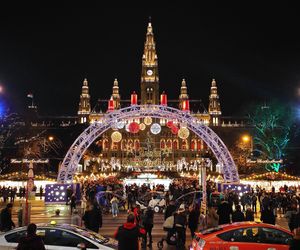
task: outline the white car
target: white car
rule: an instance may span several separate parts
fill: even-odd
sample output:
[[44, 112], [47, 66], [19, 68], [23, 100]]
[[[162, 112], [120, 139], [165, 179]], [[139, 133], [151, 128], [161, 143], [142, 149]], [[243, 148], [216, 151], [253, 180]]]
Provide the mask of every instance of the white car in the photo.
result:
[[[104, 237], [91, 231], [85, 229], [74, 225], [64, 224], [60, 225], [42, 224], [37, 224], [37, 234], [43, 239], [45, 246], [47, 250], [75, 250], [81, 249], [80, 246], [85, 245], [86, 249], [95, 249], [108, 250], [117, 249], [118, 245], [117, 241], [111, 238]], [[20, 227], [7, 232], [2, 232], [0, 235], [0, 250], [7, 250], [16, 249], [20, 238], [26, 235], [26, 227]]]

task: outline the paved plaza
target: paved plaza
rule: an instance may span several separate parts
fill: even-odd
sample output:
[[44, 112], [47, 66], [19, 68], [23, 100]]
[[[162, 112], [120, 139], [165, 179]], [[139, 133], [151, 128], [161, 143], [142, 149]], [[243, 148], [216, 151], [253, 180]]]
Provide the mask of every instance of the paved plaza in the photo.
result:
[[[31, 213], [31, 222], [36, 223], [49, 223], [54, 220], [58, 223], [70, 223], [71, 218], [70, 213], [70, 206], [66, 205], [45, 205], [43, 200], [38, 199], [31, 201], [32, 206]], [[122, 211], [117, 218], [113, 218], [111, 214], [103, 214], [103, 225], [99, 232], [100, 234], [112, 237], [117, 228], [121, 225], [126, 221], [127, 213]], [[163, 227], [164, 215], [161, 213], [155, 213], [154, 222], [154, 227], [152, 231], [153, 239], [154, 243], [153, 245], [153, 249], [156, 249], [156, 245], [159, 240], [167, 234], [163, 231]], [[18, 224], [17, 214], [20, 207], [20, 200], [15, 200], [13, 208], [13, 220], [17, 226]], [[276, 224], [285, 228], [288, 229], [287, 221], [282, 214], [279, 214], [276, 220]], [[189, 229], [187, 232], [187, 247], [191, 242], [191, 238]], [[61, 212], [59, 216], [55, 216], [55, 210], [59, 208]], [[256, 215], [255, 220], [259, 222], [260, 214], [259, 211]], [[0, 204], [1, 210], [5, 205], [2, 201]]]

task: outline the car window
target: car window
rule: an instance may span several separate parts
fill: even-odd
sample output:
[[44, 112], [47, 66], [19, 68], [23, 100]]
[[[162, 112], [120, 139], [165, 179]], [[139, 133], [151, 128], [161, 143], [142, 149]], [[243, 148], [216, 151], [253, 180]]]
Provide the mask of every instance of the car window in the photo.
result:
[[78, 244], [83, 243], [85, 244], [87, 248], [98, 249], [98, 247], [93, 244], [85, 239], [79, 236], [69, 232], [62, 230], [52, 228], [54, 229], [46, 229], [46, 233], [44, 242], [46, 246], [47, 245], [63, 246], [68, 247], [77, 247]]
[[25, 237], [26, 235], [26, 230], [21, 230], [23, 231], [19, 231], [9, 234], [5, 235], [5, 238], [7, 242], [14, 243], [18, 243], [20, 238]]
[[278, 229], [263, 227], [265, 228], [261, 227], [263, 228], [259, 228], [259, 242], [263, 243], [276, 244], [289, 244], [292, 239], [292, 236], [289, 234], [285, 232]]
[[242, 228], [222, 233], [216, 236], [225, 241], [238, 242], [253, 242], [253, 243], [257, 242], [258, 236], [258, 228], [256, 227], [251, 227], [247, 228]]

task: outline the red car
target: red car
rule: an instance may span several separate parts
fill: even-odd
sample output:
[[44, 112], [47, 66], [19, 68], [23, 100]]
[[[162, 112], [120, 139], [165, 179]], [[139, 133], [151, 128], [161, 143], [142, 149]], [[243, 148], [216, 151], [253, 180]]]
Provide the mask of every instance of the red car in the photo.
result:
[[249, 222], [239, 222], [235, 223], [223, 225], [196, 233], [192, 243], [191, 250], [289, 250], [289, 244], [293, 237], [293, 234], [289, 231], [281, 227], [263, 223]]

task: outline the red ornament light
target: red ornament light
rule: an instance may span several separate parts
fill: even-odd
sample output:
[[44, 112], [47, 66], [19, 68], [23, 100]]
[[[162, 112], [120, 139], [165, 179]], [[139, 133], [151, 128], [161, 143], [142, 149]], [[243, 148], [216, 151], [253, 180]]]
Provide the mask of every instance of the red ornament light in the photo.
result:
[[160, 97], [161, 106], [162, 105], [167, 106], [167, 94], [166, 96], [165, 92], [163, 92]]
[[112, 96], [108, 102], [108, 110], [109, 112], [114, 110], [114, 102]]
[[189, 111], [190, 109], [189, 100], [187, 99], [188, 100], [184, 100], [182, 104], [182, 110], [185, 111]]
[[168, 128], [172, 128], [173, 125], [174, 127], [173, 121], [168, 121], [166, 124], [166, 125]]
[[137, 93], [136, 95], [135, 90], [131, 95], [131, 105], [137, 105]]
[[174, 135], [178, 133], [179, 129], [177, 126], [173, 125], [171, 128], [171, 133], [174, 134]]
[[128, 128], [129, 130], [129, 132], [134, 133], [138, 133], [140, 129], [139, 126], [139, 124], [135, 122], [131, 122], [133, 123], [130, 123]]

